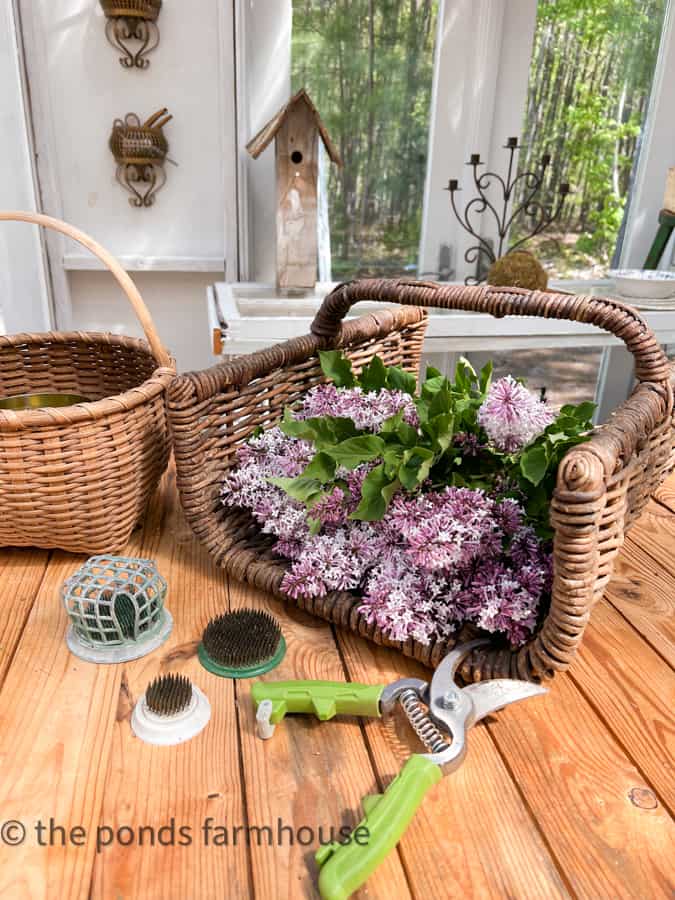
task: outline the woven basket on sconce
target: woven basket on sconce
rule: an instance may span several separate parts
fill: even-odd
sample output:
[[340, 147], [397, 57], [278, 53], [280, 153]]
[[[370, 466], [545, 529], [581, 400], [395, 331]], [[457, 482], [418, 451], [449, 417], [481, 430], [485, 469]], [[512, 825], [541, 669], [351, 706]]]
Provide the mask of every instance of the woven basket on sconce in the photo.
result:
[[162, 4], [162, 0], [100, 0], [101, 6], [106, 16], [111, 18], [120, 17], [127, 17], [142, 18], [147, 20], [154, 21], [158, 18]]
[[115, 120], [109, 144], [116, 162], [120, 165], [139, 165], [162, 164], [168, 152], [168, 143], [161, 129], [155, 126], [142, 125], [138, 117], [134, 114], [128, 114], [123, 121], [119, 119]]

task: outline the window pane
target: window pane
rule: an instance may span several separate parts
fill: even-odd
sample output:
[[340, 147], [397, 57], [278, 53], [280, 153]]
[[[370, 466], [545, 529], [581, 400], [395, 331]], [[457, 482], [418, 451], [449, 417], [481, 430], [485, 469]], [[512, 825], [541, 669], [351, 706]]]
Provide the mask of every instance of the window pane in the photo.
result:
[[[535, 168], [543, 153], [551, 153], [553, 162], [546, 180], [545, 200], [552, 204], [559, 181], [569, 181], [574, 193], [566, 202], [562, 219], [526, 246], [536, 253], [554, 277], [603, 277], [612, 263], [630, 190], [656, 62], [667, 0], [539, 0], [528, 95], [519, 165], [521, 171]], [[511, 243], [525, 233], [530, 222], [522, 216], [511, 234]]]
[[340, 279], [363, 275], [415, 273], [417, 264], [427, 153], [437, 7], [437, 0], [293, 0], [292, 71], [293, 91], [306, 87], [343, 159], [341, 170], [330, 164], [327, 185], [332, 256], [332, 278]]

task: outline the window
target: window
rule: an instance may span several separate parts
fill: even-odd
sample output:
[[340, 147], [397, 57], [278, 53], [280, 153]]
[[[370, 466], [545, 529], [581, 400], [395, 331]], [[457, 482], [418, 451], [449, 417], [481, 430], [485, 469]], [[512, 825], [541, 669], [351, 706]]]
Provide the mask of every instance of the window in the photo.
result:
[[292, 35], [292, 91], [306, 87], [343, 159], [342, 169], [328, 164], [322, 170], [328, 203], [333, 280], [370, 275], [414, 274], [417, 269], [427, 155], [438, 0], [340, 0], [294, 0]]
[[[544, 152], [550, 153], [553, 160], [546, 183], [545, 197], [549, 203], [554, 201], [555, 189], [561, 178], [572, 185], [573, 194], [567, 198], [560, 221], [528, 244], [555, 278], [604, 278], [611, 263], [618, 261], [624, 216], [638, 156], [665, 15], [666, 0], [539, 0], [523, 130], [523, 147], [518, 165], [522, 171], [534, 168]], [[527, 232], [528, 222], [523, 216], [512, 231], [512, 241]]]

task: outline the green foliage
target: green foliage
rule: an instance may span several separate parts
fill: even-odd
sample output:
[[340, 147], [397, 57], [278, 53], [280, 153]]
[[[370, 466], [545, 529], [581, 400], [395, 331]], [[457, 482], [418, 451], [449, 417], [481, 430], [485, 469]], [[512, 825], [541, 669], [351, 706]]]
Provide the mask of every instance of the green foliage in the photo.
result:
[[405, 267], [416, 263], [420, 237], [422, 204], [428, 145], [429, 120], [438, 0], [342, 0], [338, 3], [321, 0], [293, 0], [292, 61], [292, 91], [306, 87], [315, 103], [344, 163], [343, 167], [329, 166], [327, 191], [333, 259], [333, 276], [341, 279], [370, 274], [405, 274]]
[[568, 449], [584, 441], [592, 427], [592, 418], [595, 407], [594, 403], [586, 401], [578, 405], [567, 404], [562, 407], [556, 420], [534, 441], [522, 453], [519, 460], [520, 478], [520, 490], [526, 498], [525, 508], [529, 518], [535, 525], [540, 536], [545, 537], [553, 536], [548, 521], [548, 506], [554, 490], [558, 466]]
[[[366, 392], [384, 389], [407, 390], [414, 400], [420, 423], [418, 429], [405, 422], [403, 409], [385, 421], [377, 434], [358, 429], [350, 419], [329, 416], [296, 421], [287, 408], [281, 426], [285, 434], [311, 441], [318, 451], [303, 472], [295, 478], [275, 478], [270, 480], [307, 507], [310, 520], [312, 507], [326, 494], [343, 485], [340, 469], [352, 470], [365, 463], [376, 463], [364, 480], [360, 503], [351, 518], [367, 521], [381, 520], [396, 489], [415, 491], [426, 483], [438, 489], [446, 485], [493, 490], [498, 476], [524, 504], [529, 518], [541, 536], [549, 536], [548, 509], [554, 487], [557, 468], [566, 450], [587, 438], [595, 404], [563, 405], [557, 418], [541, 435], [519, 453], [507, 454], [490, 445], [478, 422], [478, 412], [490, 389], [493, 365], [489, 362], [478, 374], [466, 359], [460, 358], [452, 381], [430, 367], [419, 393], [415, 393], [415, 377], [397, 367], [387, 367], [376, 357], [355, 377], [350, 362], [338, 350], [320, 354], [323, 372], [341, 387], [359, 387]], [[468, 434], [477, 440], [480, 450], [474, 455], [462, 453], [462, 444]]]
[[[547, 260], [556, 263], [559, 274], [565, 274], [559, 256], [566, 255], [572, 265], [581, 265], [580, 253], [606, 266], [615, 247], [629, 190], [637, 145], [645, 117], [664, 18], [666, 0], [539, 0], [526, 112], [523, 125], [524, 144], [519, 163], [521, 171], [535, 168], [544, 151], [551, 153], [554, 161], [545, 184], [544, 201], [553, 202], [556, 187], [563, 175], [575, 191], [568, 199], [559, 232], [577, 234], [576, 244], [557, 246]], [[525, 219], [517, 223], [512, 233], [512, 241], [521, 237], [528, 225]], [[546, 246], [540, 242], [537, 253], [546, 261]]]

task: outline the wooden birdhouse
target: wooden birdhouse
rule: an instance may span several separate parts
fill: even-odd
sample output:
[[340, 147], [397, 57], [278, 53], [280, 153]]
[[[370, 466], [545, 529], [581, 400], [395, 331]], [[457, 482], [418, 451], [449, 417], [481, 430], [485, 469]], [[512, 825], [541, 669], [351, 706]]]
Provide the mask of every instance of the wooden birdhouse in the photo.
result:
[[343, 164], [306, 90], [301, 88], [291, 99], [247, 144], [247, 150], [255, 160], [275, 138], [277, 199], [276, 220], [277, 246], [276, 250], [277, 270], [277, 287], [281, 289], [312, 289], [316, 283], [318, 247], [317, 236], [317, 201], [319, 136], [331, 161], [338, 165]]

